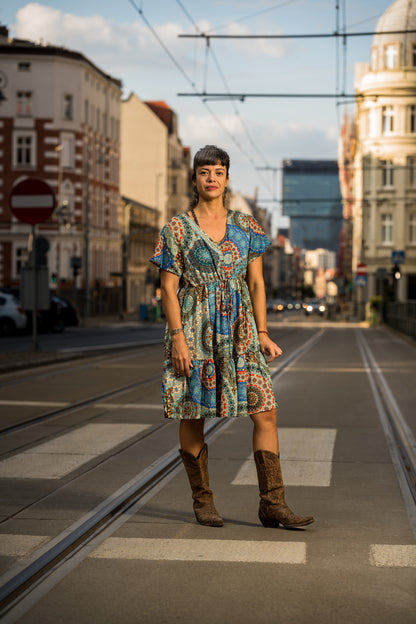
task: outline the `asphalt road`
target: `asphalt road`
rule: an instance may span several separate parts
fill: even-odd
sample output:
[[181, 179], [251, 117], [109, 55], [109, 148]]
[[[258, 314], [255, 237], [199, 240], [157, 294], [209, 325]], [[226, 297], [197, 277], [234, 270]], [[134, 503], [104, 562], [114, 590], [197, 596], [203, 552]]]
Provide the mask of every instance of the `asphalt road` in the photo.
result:
[[[99, 624], [165, 624], [173, 622], [209, 624], [352, 624], [413, 624], [416, 608], [416, 507], [397, 468], [397, 459], [383, 419], [383, 403], [373, 382], [378, 375], [413, 439], [416, 433], [415, 402], [416, 345], [389, 330], [319, 324], [314, 320], [306, 326], [270, 322], [271, 334], [283, 348], [285, 359], [297, 355], [275, 378], [283, 470], [288, 501], [297, 513], [315, 515], [316, 523], [303, 530], [263, 529], [257, 518], [258, 493], [251, 451], [251, 423], [249, 419], [230, 420], [209, 445], [211, 483], [225, 524], [221, 530], [199, 526], [193, 518], [191, 497], [184, 470], [179, 471], [138, 509], [131, 509], [122, 522], [73, 559], [64, 575], [51, 576], [36, 590], [15, 621], [31, 624]], [[177, 447], [177, 423], [164, 421], [160, 403], [161, 347], [143, 347], [119, 353], [95, 355], [92, 359], [67, 362], [50, 368], [32, 369], [0, 377], [0, 400], [9, 423], [36, 417], [58, 404], [67, 405], [128, 385], [119, 396], [98, 400], [66, 415], [12, 433], [1, 440], [0, 481], [4, 493], [0, 510], [0, 563], [4, 571], [17, 566], [61, 532], [168, 451]], [[111, 339], [111, 332], [128, 341], [144, 329], [128, 327], [115, 331], [109, 327], [86, 332], [97, 346]], [[129, 386], [149, 378], [148, 385]], [[148, 339], [150, 328], [145, 328], [141, 335]]]

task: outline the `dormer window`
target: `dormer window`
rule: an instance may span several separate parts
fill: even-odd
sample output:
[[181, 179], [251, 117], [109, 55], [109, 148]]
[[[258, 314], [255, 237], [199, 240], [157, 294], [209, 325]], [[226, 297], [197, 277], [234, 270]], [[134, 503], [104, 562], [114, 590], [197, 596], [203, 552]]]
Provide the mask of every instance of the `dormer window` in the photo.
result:
[[393, 69], [398, 67], [398, 44], [389, 44], [385, 46], [384, 55], [384, 64], [386, 69]]

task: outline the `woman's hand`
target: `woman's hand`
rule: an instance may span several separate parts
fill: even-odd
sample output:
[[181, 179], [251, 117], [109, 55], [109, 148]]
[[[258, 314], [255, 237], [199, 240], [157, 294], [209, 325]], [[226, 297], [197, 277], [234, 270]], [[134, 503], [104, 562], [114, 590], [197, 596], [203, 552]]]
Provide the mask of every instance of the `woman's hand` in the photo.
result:
[[193, 366], [191, 361], [189, 349], [186, 342], [183, 332], [181, 332], [172, 336], [172, 362], [175, 372], [180, 375], [184, 375], [188, 378], [191, 374], [191, 369]]
[[264, 355], [269, 357], [265, 360], [268, 364], [278, 357], [282, 356], [282, 349], [275, 343], [271, 340], [267, 334], [261, 333], [259, 335], [260, 349], [263, 354]]

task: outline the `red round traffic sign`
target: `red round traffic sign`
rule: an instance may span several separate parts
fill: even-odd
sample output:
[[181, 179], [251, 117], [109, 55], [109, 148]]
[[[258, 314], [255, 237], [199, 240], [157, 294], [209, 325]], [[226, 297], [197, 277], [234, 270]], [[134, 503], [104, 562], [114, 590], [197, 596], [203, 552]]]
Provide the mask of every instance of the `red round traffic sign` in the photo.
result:
[[364, 263], [360, 263], [357, 265], [356, 274], [362, 276], [367, 275], [368, 271], [368, 266]]
[[9, 197], [9, 206], [11, 211], [16, 218], [22, 222], [34, 225], [46, 221], [52, 214], [56, 205], [56, 200], [55, 195], [51, 187], [45, 181], [35, 178], [27, 178], [16, 185], [12, 190]]

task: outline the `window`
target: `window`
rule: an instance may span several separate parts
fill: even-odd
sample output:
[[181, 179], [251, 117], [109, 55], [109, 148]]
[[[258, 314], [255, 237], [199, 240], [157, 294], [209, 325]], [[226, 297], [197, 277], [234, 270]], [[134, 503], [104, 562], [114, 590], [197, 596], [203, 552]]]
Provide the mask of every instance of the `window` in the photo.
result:
[[381, 216], [381, 243], [388, 245], [392, 244], [393, 240], [393, 223], [392, 214], [385, 214]]
[[14, 166], [23, 167], [31, 167], [35, 166], [35, 137], [33, 133], [18, 133], [14, 135]]
[[176, 195], [178, 193], [178, 189], [177, 178], [176, 176], [173, 176], [171, 180], [171, 191], [173, 195]]
[[62, 135], [61, 138], [62, 151], [61, 160], [61, 166], [64, 168], [74, 168], [75, 143], [73, 135]]
[[412, 43], [411, 48], [411, 63], [410, 63], [412, 67], [416, 67], [416, 43]]
[[409, 107], [408, 105], [409, 115], [409, 127], [410, 133], [416, 133], [416, 105], [410, 105]]
[[409, 227], [408, 231], [409, 235], [409, 243], [416, 244], [416, 213], [414, 213], [409, 215]]
[[87, 100], [85, 100], [84, 105], [84, 122], [87, 126], [89, 123], [89, 101]]
[[32, 92], [28, 91], [18, 91], [17, 94], [17, 111], [16, 109], [17, 116], [32, 116]]
[[394, 111], [393, 106], [386, 106], [382, 108], [382, 131], [384, 135], [390, 134], [394, 132]]
[[409, 157], [407, 163], [408, 161], [408, 174], [409, 186], [412, 188], [416, 188], [416, 157]]
[[15, 247], [14, 250], [14, 267], [13, 265], [14, 271], [13, 276], [16, 280], [21, 274], [23, 266], [27, 263], [28, 257], [28, 251], [26, 247]]
[[394, 174], [393, 161], [391, 160], [384, 160], [379, 164], [381, 164], [382, 174], [382, 187], [393, 187], [394, 178]]
[[64, 97], [64, 112], [63, 116], [65, 120], [73, 120], [73, 96], [70, 94], [65, 94]]
[[389, 44], [385, 46], [384, 55], [384, 64], [385, 68], [389, 69], [393, 69], [398, 67], [398, 44]]
[[31, 69], [31, 63], [29, 62], [19, 62], [18, 65], [18, 71], [27, 72], [29, 72]]

